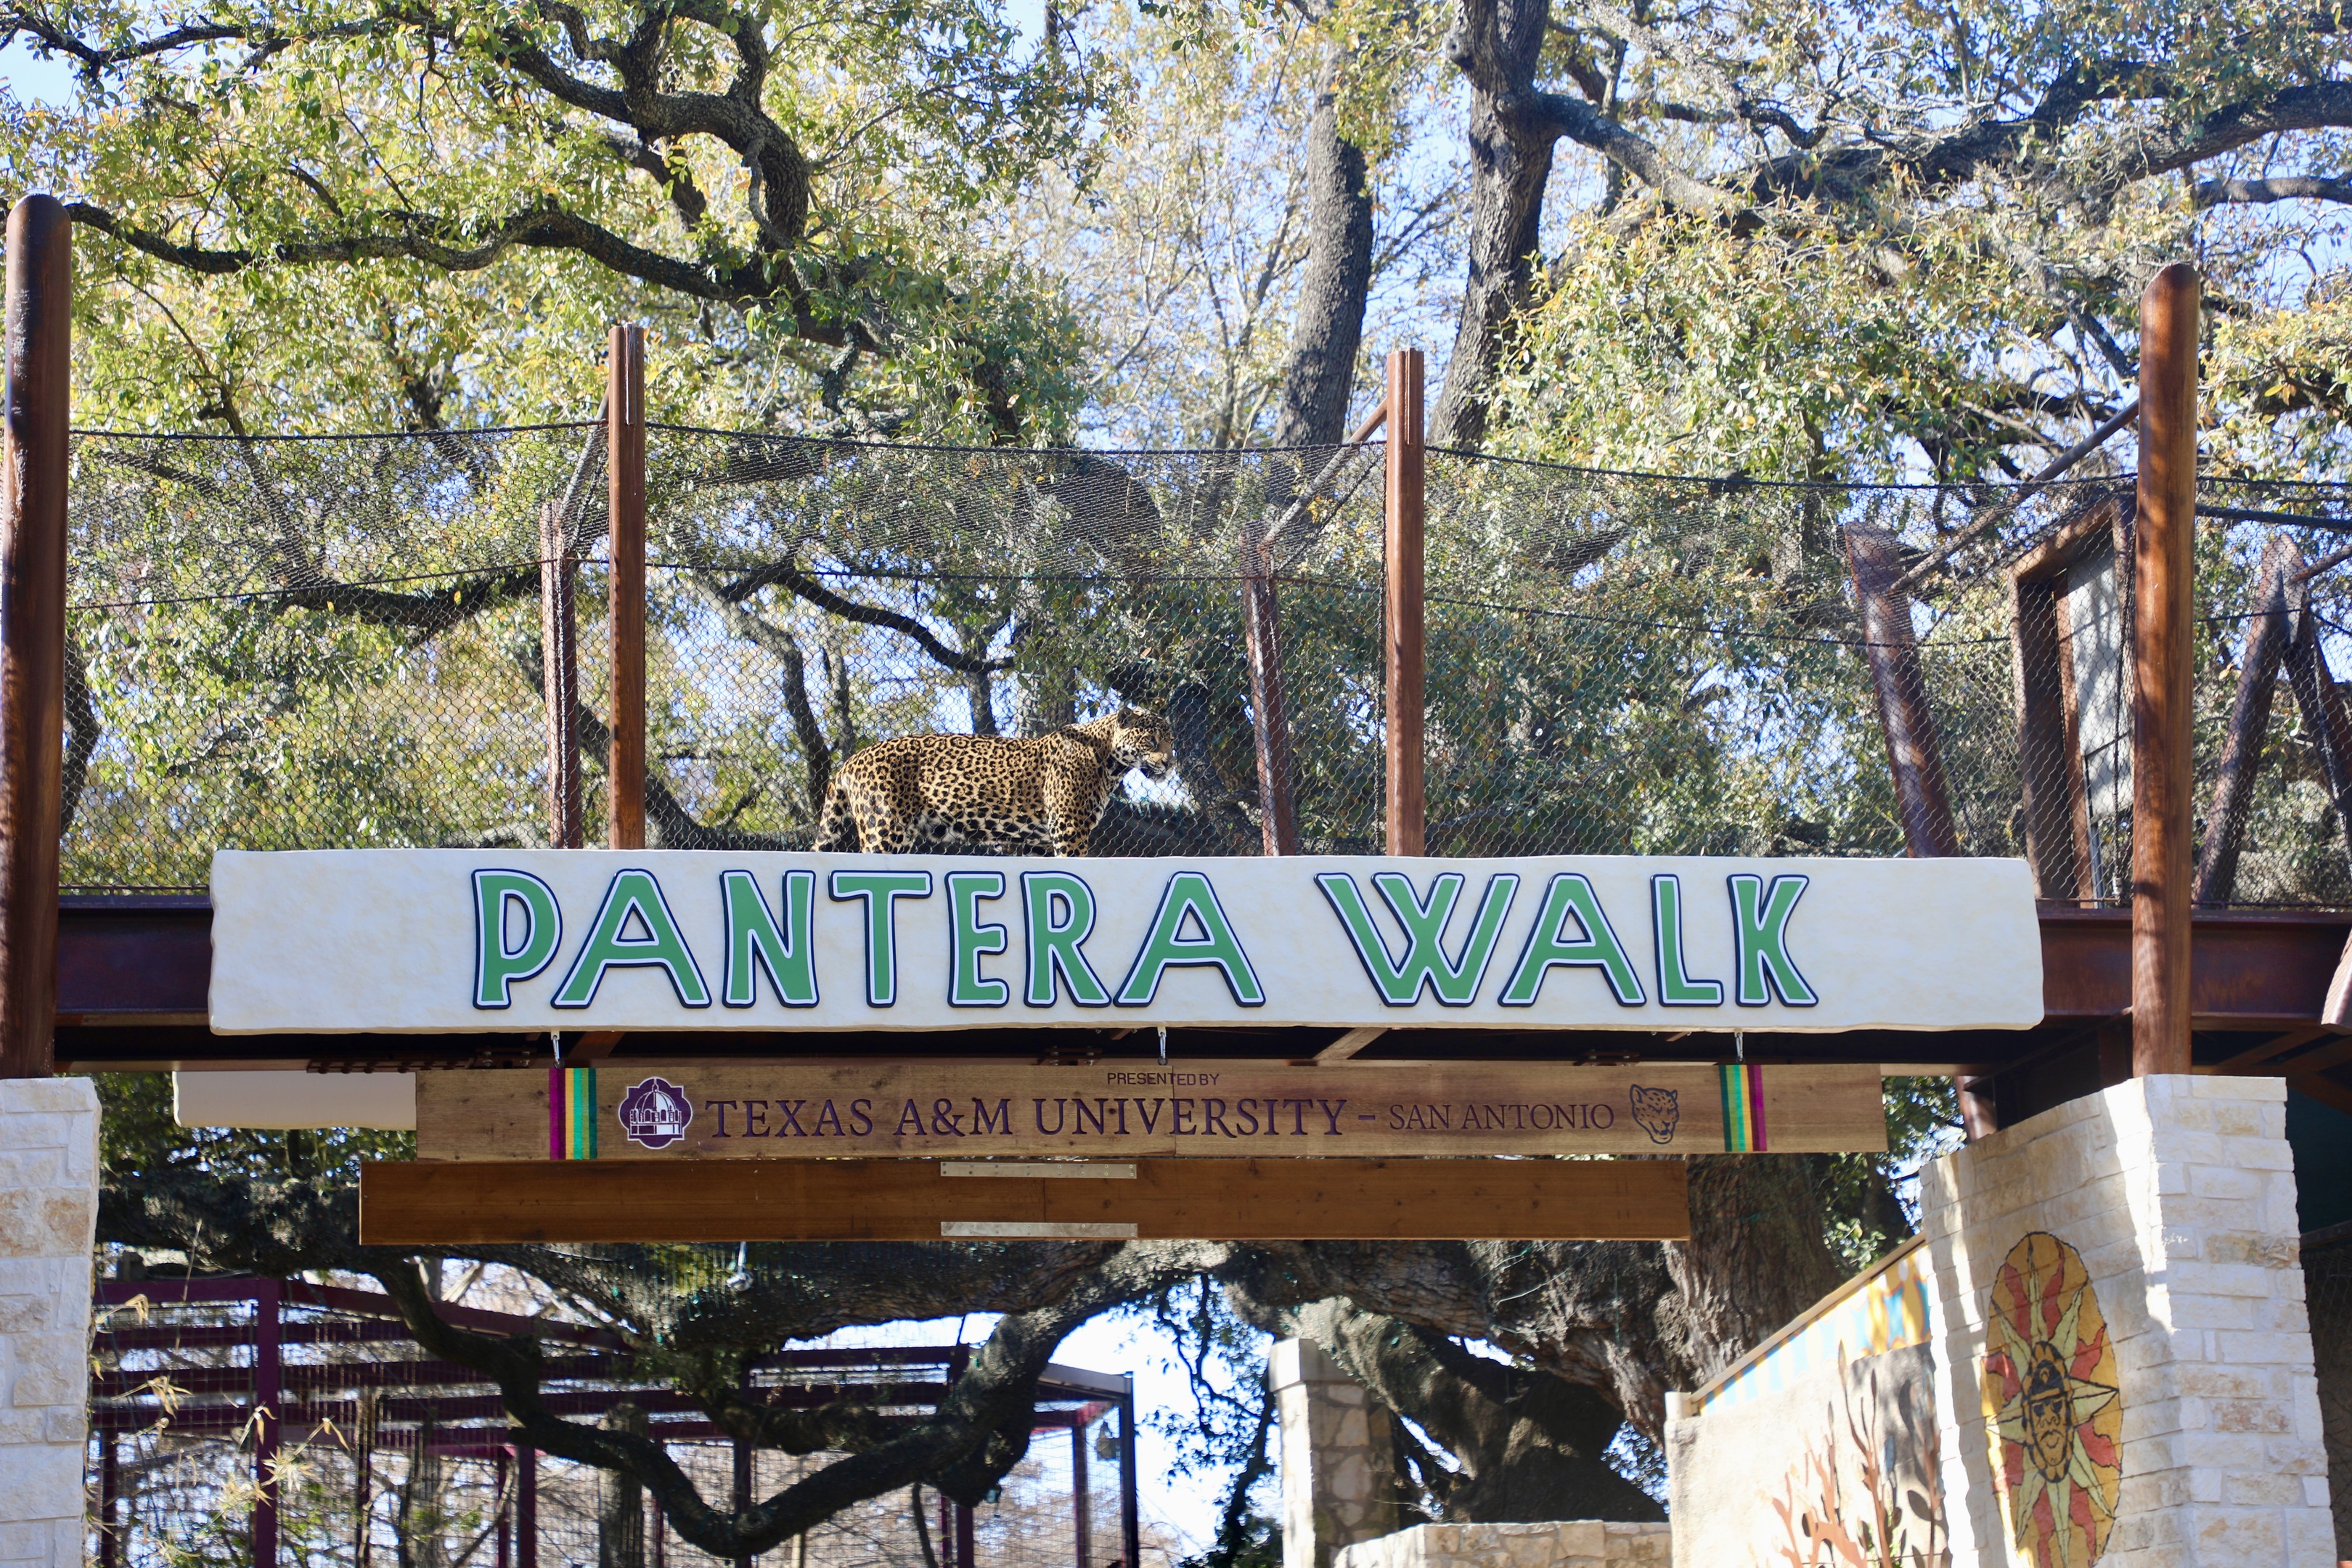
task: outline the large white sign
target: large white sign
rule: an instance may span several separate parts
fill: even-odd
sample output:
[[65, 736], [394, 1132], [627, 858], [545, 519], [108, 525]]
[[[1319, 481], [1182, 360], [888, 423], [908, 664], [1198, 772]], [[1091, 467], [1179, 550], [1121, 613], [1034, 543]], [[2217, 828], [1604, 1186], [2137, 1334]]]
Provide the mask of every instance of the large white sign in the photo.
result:
[[1832, 1031], [2031, 1026], [2042, 1016], [2039, 935], [2029, 872], [2020, 861], [1566, 858], [1479, 860], [1381, 858], [1040, 859], [642, 851], [341, 850], [215, 855], [211, 1018], [216, 1032], [416, 1032], [1260, 1025]]

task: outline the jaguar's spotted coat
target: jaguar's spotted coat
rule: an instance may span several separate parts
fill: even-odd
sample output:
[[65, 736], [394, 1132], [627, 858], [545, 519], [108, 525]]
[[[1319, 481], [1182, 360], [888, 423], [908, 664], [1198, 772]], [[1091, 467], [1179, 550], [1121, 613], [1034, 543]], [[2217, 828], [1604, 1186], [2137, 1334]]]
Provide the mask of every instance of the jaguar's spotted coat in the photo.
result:
[[1152, 778], [1165, 777], [1174, 764], [1172, 732], [1159, 714], [1126, 708], [1111, 715], [1029, 739], [941, 734], [901, 737], [878, 742], [856, 755], [837, 773], [827, 795], [814, 848], [896, 854], [956, 845], [1081, 857], [1115, 787], [1130, 769], [1140, 766]]

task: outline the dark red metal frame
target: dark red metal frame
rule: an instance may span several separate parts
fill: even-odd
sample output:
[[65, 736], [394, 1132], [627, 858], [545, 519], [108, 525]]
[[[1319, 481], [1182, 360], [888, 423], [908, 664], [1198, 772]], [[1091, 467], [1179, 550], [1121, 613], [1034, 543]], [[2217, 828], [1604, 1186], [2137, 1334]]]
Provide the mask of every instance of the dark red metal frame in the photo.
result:
[[[253, 1303], [247, 1322], [188, 1325], [146, 1321], [99, 1329], [92, 1347], [100, 1355], [174, 1349], [247, 1349], [247, 1365], [172, 1371], [173, 1398], [151, 1391], [157, 1373], [113, 1370], [92, 1377], [90, 1431], [98, 1447], [100, 1568], [120, 1568], [124, 1525], [119, 1516], [121, 1434], [156, 1429], [184, 1436], [250, 1438], [256, 1496], [249, 1526], [255, 1568], [274, 1568], [279, 1560], [275, 1468], [289, 1434], [349, 1449], [360, 1426], [358, 1394], [364, 1389], [489, 1386], [474, 1370], [429, 1358], [287, 1363], [287, 1344], [404, 1342], [410, 1335], [389, 1296], [267, 1277], [207, 1279], [110, 1281], [98, 1288], [99, 1306]], [[694, 1401], [666, 1387], [632, 1386], [621, 1340], [602, 1329], [445, 1304], [438, 1312], [456, 1326], [571, 1346], [547, 1359], [542, 1383], [593, 1383], [601, 1386], [545, 1394], [544, 1405], [556, 1415], [593, 1419], [625, 1401], [647, 1414], [651, 1435], [670, 1442], [729, 1442]], [[757, 1389], [764, 1402], [793, 1407], [821, 1405], [851, 1387], [887, 1407], [919, 1411], [943, 1400], [968, 1361], [967, 1345], [794, 1350], [755, 1359], [746, 1374], [782, 1370], [791, 1381]], [[439, 1432], [431, 1452], [497, 1465], [502, 1491], [508, 1466], [516, 1469], [511, 1506], [499, 1522], [496, 1561], [500, 1568], [537, 1568], [536, 1451], [511, 1439], [502, 1402], [493, 1392], [459, 1396], [380, 1400], [379, 1420], [412, 1423], [429, 1412]], [[1118, 1414], [1124, 1564], [1135, 1564], [1139, 1540], [1132, 1378], [1054, 1364], [1040, 1382], [1031, 1431], [1071, 1433], [1076, 1493], [1074, 1568], [1088, 1568], [1090, 1506], [1085, 1434], [1104, 1415]], [[949, 1568], [976, 1568], [973, 1510], [942, 1497], [942, 1540], [952, 1543]], [[883, 1384], [824, 1382], [823, 1373], [894, 1366], [938, 1369], [932, 1377]], [[751, 1447], [735, 1442], [737, 1508], [749, 1507]], [[343, 1321], [287, 1322], [286, 1308], [320, 1308], [347, 1315]]]

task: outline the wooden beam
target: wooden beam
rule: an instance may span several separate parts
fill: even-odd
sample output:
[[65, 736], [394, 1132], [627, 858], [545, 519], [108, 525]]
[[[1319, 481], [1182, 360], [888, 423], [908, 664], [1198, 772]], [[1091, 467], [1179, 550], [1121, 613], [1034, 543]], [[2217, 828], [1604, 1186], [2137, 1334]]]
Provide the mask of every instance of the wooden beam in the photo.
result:
[[1137, 1161], [1133, 1178], [968, 1180], [944, 1176], [939, 1162], [791, 1160], [662, 1164], [593, 1162], [383, 1163], [362, 1167], [360, 1237], [364, 1245], [415, 1247], [530, 1243], [1002, 1239], [1162, 1240], [1682, 1239], [1689, 1234], [1685, 1164], [1679, 1161], [1331, 1160]]
[[61, 203], [37, 194], [16, 202], [6, 221], [5, 435], [0, 435], [0, 1078], [47, 1077], [53, 1069], [58, 904], [58, 849], [65, 666], [72, 260], [70, 219]]
[[2070, 599], [2073, 569], [2106, 550], [2118, 561], [2128, 545], [2125, 507], [2109, 495], [2079, 507], [2011, 567], [2013, 696], [2020, 732], [2020, 761], [2029, 853], [2042, 899], [2095, 901], [2100, 894], [2082, 740]]
[[[1911, 617], [1911, 599], [1897, 584], [1901, 577], [1899, 544], [1891, 531], [1851, 525], [1843, 532], [1861, 624], [1865, 660], [1872, 676], [1907, 851], [1914, 858], [1958, 856], [1959, 847]], [[1963, 1075], [1953, 1079], [1965, 1135], [1972, 1141], [1999, 1129], [1998, 1102], [1990, 1080]], [[2053, 608], [2048, 640], [2054, 650], [2057, 641]]]
[[2067, 650], [2060, 630], [2060, 584], [2047, 574], [2027, 578], [2012, 573], [2010, 582], [2012, 641], [2012, 694], [2018, 732], [2027, 851], [2040, 898], [2070, 900], [2083, 896], [2083, 865], [2077, 830], [2082, 812], [2081, 765], [2076, 755], [2068, 699]]
[[1300, 852], [1292, 786], [1293, 764], [1283, 673], [1278, 607], [1273, 575], [1272, 538], [1255, 531], [1245, 535], [1243, 587], [1245, 637], [1264, 854], [1293, 857]]
[[1390, 1031], [1382, 1027], [1369, 1026], [1348, 1030], [1317, 1053], [1313, 1059], [1319, 1064], [1348, 1060]]
[[587, 1063], [604, 1059], [610, 1057], [625, 1036], [622, 1031], [604, 1030], [583, 1032], [566, 1038], [563, 1060], [569, 1064]]
[[1861, 619], [1864, 656], [1873, 679], [1907, 851], [1914, 858], [1948, 857], [1960, 853], [1910, 614], [1911, 599], [1894, 588], [1901, 571], [1897, 541], [1885, 530], [1856, 525], [1843, 530]]
[[541, 626], [543, 726], [546, 744], [548, 830], [551, 847], [574, 848], [583, 847], [582, 774], [578, 727], [576, 563], [572, 557], [568, 523], [560, 502], [543, 507], [541, 521]]
[[2289, 592], [2293, 627], [2282, 658], [2303, 723], [2320, 764], [2321, 775], [2336, 811], [2347, 860], [2352, 863], [2352, 722], [2320, 646], [2318, 619], [2311, 611], [2311, 584], [2306, 581], [2295, 583]]
[[608, 634], [611, 694], [607, 847], [633, 849], [645, 847], [646, 720], [646, 438], [644, 396], [644, 338], [641, 325], [614, 325], [610, 333], [606, 409], [610, 558]]
[[1422, 351], [1404, 348], [1388, 357], [1385, 406], [1390, 412], [1384, 491], [1385, 848], [1390, 855], [1418, 856], [1426, 853], [1424, 752], [1425, 691], [1424, 539], [1425, 509], [1424, 367]]
[[2194, 810], [2191, 579], [2197, 456], [2197, 352], [2200, 287], [2193, 267], [2174, 262], [2149, 280], [2141, 303], [2140, 437], [2134, 542], [2133, 703], [2133, 1068], [2136, 1076], [2188, 1072], [2190, 1066], [2191, 855]]
[[[647, 1163], [813, 1157], [992, 1159], [1427, 1157], [1884, 1152], [1887, 1137], [1877, 1066], [1659, 1063], [1602, 1067], [1546, 1062], [1295, 1063], [1277, 1059], [1189, 1058], [1170, 1068], [1130, 1060], [1058, 1065], [948, 1058], [872, 1058], [858, 1063], [707, 1059], [666, 1056], [551, 1077], [543, 1068], [421, 1073], [414, 1086], [417, 1156], [427, 1161], [510, 1161], [544, 1156], [556, 1127], [574, 1157]], [[564, 1067], [591, 1066], [567, 1036]]]
[[2204, 1070], [2220, 1075], [2266, 1075], [2263, 1069], [2263, 1064], [2309, 1044], [2332, 1031], [2325, 1026], [2313, 1026], [2284, 1032], [2256, 1046], [2242, 1051]]
[[2193, 900], [2200, 904], [2227, 903], [2232, 896], [2241, 841], [2269, 726], [2276, 678], [2290, 638], [2289, 584], [2300, 574], [2301, 556], [2293, 541], [2282, 535], [2270, 540], [2263, 552], [2242, 645], [2239, 677], [2197, 871]]
[[2352, 1035], [2339, 1035], [2335, 1038], [2301, 1053], [2284, 1064], [2284, 1071], [2292, 1079], [2303, 1079], [2326, 1073], [2352, 1059]]
[[2352, 1089], [2319, 1074], [2287, 1078], [2288, 1088], [2347, 1115], [2352, 1115]]
[[1973, 1142], [2000, 1130], [1996, 1075], [1953, 1075], [1953, 1082], [1965, 1140]]

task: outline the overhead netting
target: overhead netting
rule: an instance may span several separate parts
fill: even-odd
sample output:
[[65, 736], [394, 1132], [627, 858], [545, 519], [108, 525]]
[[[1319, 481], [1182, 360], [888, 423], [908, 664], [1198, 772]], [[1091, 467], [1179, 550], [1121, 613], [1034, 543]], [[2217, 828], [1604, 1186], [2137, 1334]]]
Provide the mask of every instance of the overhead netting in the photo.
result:
[[[1426, 495], [1428, 846], [1432, 853], [1901, 854], [1924, 826], [1893, 782], [1900, 757], [1957, 851], [2031, 857], [2048, 897], [2112, 902], [2126, 894], [2130, 840], [2130, 483], [2105, 478], [2033, 487], [1834, 487], [1610, 474], [1432, 451]], [[1093, 837], [1093, 855], [1257, 854], [1263, 842], [1243, 587], [1253, 572], [1273, 579], [1299, 837], [1307, 853], [1377, 851], [1382, 828], [1381, 448], [1135, 453], [890, 447], [656, 426], [648, 436], [648, 836], [661, 847], [805, 847], [834, 770], [877, 739], [933, 731], [1029, 736], [1133, 703], [1168, 715], [1181, 766], [1166, 782], [1132, 775]], [[590, 841], [603, 820], [607, 699], [604, 458], [599, 428], [586, 425], [461, 434], [245, 440], [83, 434], [75, 443], [65, 879], [79, 887], [198, 888], [214, 848], [547, 843], [541, 558], [576, 555], [580, 722]], [[2196, 572], [2199, 816], [2237, 825], [2201, 890], [2218, 902], [2352, 902], [2343, 806], [2352, 800], [2352, 731], [2335, 686], [2348, 506], [2341, 488], [2207, 481]], [[2244, 786], [2225, 813], [2216, 802], [2265, 553], [2293, 549], [2294, 573], [2269, 707], [2234, 721]], [[1894, 607], [1867, 622], [1854, 587], [1857, 544]]]

